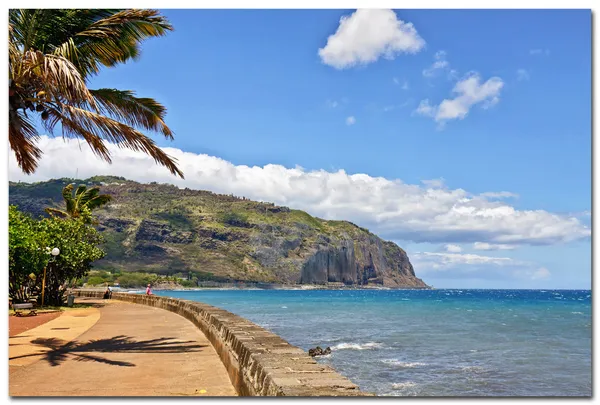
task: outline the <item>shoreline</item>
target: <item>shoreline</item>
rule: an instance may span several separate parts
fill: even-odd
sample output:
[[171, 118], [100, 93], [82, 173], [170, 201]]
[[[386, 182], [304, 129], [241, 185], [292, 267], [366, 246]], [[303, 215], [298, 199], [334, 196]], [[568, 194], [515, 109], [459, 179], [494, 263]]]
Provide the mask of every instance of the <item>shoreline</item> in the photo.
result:
[[[111, 299], [157, 308], [175, 313], [185, 318], [197, 327], [210, 342], [220, 358], [238, 395], [243, 396], [280, 396], [297, 397], [320, 396], [376, 396], [372, 393], [361, 391], [358, 385], [339, 373], [331, 366], [320, 364], [304, 350], [291, 344], [276, 334], [240, 316], [223, 309], [204, 303], [154, 295], [132, 294], [115, 291]], [[79, 289], [71, 291], [76, 297], [102, 299], [102, 290]]]
[[[331, 286], [309, 285], [300, 285], [296, 286], [290, 285], [274, 285], [258, 287], [256, 286], [243, 286], [232, 284], [220, 286], [193, 287], [173, 286], [163, 286], [159, 285], [151, 289], [154, 291], [178, 291], [233, 290], [243, 290], [266, 291], [270, 290], [291, 291], [333, 290], [331, 291], [340, 290], [340, 291], [347, 290], [435, 290], [432, 288], [410, 287], [395, 287], [373, 286]], [[114, 292], [122, 292], [145, 291], [145, 287], [129, 288], [124, 288], [115, 286], [111, 286]], [[98, 286], [94, 287], [79, 287], [75, 289], [98, 290], [104, 290], [105, 287]]]

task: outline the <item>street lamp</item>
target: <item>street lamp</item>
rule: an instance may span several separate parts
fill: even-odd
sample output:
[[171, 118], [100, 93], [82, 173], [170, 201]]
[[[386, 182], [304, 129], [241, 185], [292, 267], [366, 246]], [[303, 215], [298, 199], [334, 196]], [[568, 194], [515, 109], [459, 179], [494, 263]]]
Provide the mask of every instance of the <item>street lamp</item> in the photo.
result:
[[[50, 259], [48, 263], [48, 264], [56, 258], [54, 257], [59, 256], [60, 252], [59, 248], [54, 248], [50, 250], [49, 246], [46, 249], [47, 253], [51, 254], [52, 257]], [[47, 266], [45, 266], [44, 269], [43, 279], [42, 288], [42, 307], [44, 304], [45, 288], [46, 274], [46, 270]]]

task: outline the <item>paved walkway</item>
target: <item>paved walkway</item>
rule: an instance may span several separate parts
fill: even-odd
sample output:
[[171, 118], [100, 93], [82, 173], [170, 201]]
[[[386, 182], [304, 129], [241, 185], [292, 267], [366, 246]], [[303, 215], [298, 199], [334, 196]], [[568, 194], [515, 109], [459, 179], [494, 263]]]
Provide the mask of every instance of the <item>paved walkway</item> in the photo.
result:
[[217, 354], [203, 333], [185, 318], [165, 310], [113, 300], [109, 302], [80, 298], [76, 302], [86, 302], [99, 304], [97, 308], [67, 311], [59, 317], [43, 325], [9, 338], [9, 391], [11, 396], [233, 396], [237, 395]]

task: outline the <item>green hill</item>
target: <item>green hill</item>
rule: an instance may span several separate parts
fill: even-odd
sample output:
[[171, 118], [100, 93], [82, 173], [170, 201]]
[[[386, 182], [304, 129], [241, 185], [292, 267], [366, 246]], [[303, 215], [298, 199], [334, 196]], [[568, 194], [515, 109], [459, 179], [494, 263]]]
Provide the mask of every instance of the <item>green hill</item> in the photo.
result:
[[152, 272], [161, 274], [192, 273], [201, 280], [230, 281], [294, 284], [316, 284], [343, 283], [349, 285], [373, 285], [409, 288], [427, 288], [426, 284], [415, 276], [413, 268], [404, 250], [391, 242], [384, 241], [367, 230], [346, 221], [328, 221], [313, 217], [305, 212], [228, 195], [221, 195], [206, 191], [183, 189], [167, 184], [142, 184], [119, 177], [96, 176], [85, 180], [61, 179], [35, 183], [9, 183], [9, 202], [34, 216], [44, 215], [44, 208], [49, 206], [62, 207], [61, 189], [68, 183], [99, 185], [102, 193], [113, 195], [112, 203], [93, 212], [99, 221], [98, 227], [105, 239], [106, 256], [94, 266], [99, 269]]

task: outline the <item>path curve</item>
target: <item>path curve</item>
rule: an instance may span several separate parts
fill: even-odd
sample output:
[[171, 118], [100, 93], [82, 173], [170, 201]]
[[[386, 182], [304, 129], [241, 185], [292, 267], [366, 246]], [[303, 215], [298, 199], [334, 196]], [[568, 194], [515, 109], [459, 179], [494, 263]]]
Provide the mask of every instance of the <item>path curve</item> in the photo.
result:
[[[9, 392], [12, 396], [237, 396], [225, 368], [216, 352], [203, 333], [185, 318], [165, 310], [119, 301], [111, 301], [98, 309], [100, 316], [96, 323], [84, 333], [70, 341], [48, 336], [38, 337], [37, 330], [41, 328], [52, 329], [52, 324], [61, 320], [64, 315], [37, 328], [24, 332], [33, 338], [30, 343], [43, 352], [34, 363], [12, 368], [9, 375]], [[11, 348], [9, 363], [23, 360], [32, 356], [17, 358]], [[77, 298], [78, 302], [98, 303], [103, 300]]]

